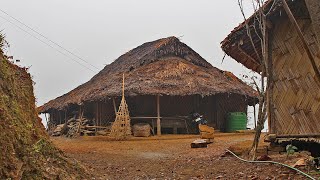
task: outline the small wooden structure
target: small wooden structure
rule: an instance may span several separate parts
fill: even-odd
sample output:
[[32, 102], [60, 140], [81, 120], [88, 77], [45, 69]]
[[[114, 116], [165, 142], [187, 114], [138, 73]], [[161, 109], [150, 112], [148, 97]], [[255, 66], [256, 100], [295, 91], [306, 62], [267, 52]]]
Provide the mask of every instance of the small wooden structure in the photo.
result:
[[190, 133], [197, 129], [196, 125], [192, 125], [190, 121], [185, 118], [193, 112], [197, 112], [203, 115], [207, 119], [210, 126], [220, 130], [224, 131], [226, 123], [226, 114], [229, 112], [247, 112], [247, 105], [253, 105], [257, 96], [257, 92], [236, 77], [232, 73], [220, 70], [214, 67], [184, 43], [180, 42], [178, 38], [174, 37], [169, 37], [150, 42], [148, 42], [126, 53], [107, 66], [89, 81], [62, 96], [50, 101], [39, 108], [40, 113], [49, 113], [49, 124], [55, 125], [64, 123], [69, 116], [78, 115], [79, 107], [82, 106], [84, 111], [83, 116], [89, 119], [94, 119], [96, 126], [105, 126], [113, 122], [118, 111], [116, 105], [120, 103], [121, 99], [121, 90], [118, 83], [121, 82], [122, 74], [126, 73], [126, 85], [124, 89], [127, 103], [130, 111], [131, 120], [131, 124], [140, 123], [149, 123], [158, 135], [162, 133]]
[[126, 102], [124, 94], [124, 73], [123, 76], [123, 82], [122, 95], [122, 99], [119, 108], [118, 112], [117, 112], [115, 120], [112, 125], [111, 133], [110, 135], [118, 140], [126, 139], [127, 137], [131, 136], [131, 128], [130, 117], [127, 103]]
[[[281, 0], [276, 1], [270, 0], [262, 7], [264, 11], [270, 13], [266, 16], [268, 25], [267, 34], [269, 60], [267, 64], [270, 68], [267, 100], [268, 104], [268, 111], [269, 133], [276, 134], [276, 138], [293, 138], [302, 139], [320, 137], [320, 83], [319, 79], [320, 55], [320, 35], [320, 5], [319, 0], [297, 0], [293, 1]], [[262, 55], [254, 51], [256, 47], [257, 52], [261, 52], [261, 45], [259, 35], [259, 28], [254, 15], [234, 29], [225, 39], [222, 43], [222, 49], [230, 56], [248, 68], [260, 73], [260, 63], [258, 57]], [[252, 45], [246, 29], [246, 24], [250, 27], [251, 35], [255, 48]]]

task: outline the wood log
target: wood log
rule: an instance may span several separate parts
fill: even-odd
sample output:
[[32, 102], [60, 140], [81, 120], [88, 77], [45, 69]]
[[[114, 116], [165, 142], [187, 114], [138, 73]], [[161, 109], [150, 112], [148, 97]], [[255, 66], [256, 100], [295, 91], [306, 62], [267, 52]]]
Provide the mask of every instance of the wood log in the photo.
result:
[[208, 142], [206, 140], [202, 139], [196, 139], [198, 140], [194, 140], [191, 144], [191, 148], [207, 148], [207, 146]]

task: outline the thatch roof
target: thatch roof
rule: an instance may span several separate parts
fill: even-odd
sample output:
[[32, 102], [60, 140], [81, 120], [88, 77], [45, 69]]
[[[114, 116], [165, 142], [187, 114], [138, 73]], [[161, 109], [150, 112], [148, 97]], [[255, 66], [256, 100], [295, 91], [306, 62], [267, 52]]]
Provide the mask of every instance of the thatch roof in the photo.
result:
[[207, 96], [222, 93], [233, 93], [243, 95], [249, 98], [257, 97], [256, 91], [237, 78], [232, 73], [222, 71], [214, 67], [205, 60], [198, 54], [185, 44], [181, 42], [175, 37], [170, 37], [146, 43], [124, 54], [112, 63], [108, 65], [90, 80], [64, 95], [52, 100], [40, 107], [40, 112], [46, 112], [52, 109], [62, 109], [72, 104], [80, 104], [90, 101], [101, 101], [113, 97], [121, 96], [121, 90], [122, 74], [125, 73], [125, 92], [126, 96], [148, 95], [164, 95], [177, 96], [196, 95]]
[[[261, 32], [257, 18], [255, 13], [245, 21], [238, 26], [234, 28], [231, 32], [221, 43], [221, 47], [226, 54], [253, 71], [260, 72], [260, 61], [259, 57], [262, 57], [261, 42], [259, 36], [261, 36]], [[266, 13], [268, 13], [267, 19], [273, 24], [274, 22], [279, 20], [283, 16], [287, 16], [282, 6], [282, 1], [268, 0], [260, 10], [262, 10]], [[288, 5], [296, 18], [308, 18], [309, 16], [304, 0], [297, 0], [295, 1], [287, 0]], [[250, 29], [252, 39], [257, 50], [258, 54], [255, 52], [247, 32], [246, 24]]]

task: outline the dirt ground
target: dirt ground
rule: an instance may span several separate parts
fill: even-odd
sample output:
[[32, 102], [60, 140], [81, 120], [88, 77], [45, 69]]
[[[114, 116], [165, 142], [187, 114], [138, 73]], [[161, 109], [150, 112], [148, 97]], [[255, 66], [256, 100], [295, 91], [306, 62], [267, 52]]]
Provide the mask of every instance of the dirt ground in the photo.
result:
[[93, 179], [306, 179], [306, 178], [284, 167], [278, 165], [262, 164], [254, 164], [243, 162], [230, 155], [223, 157], [226, 148], [232, 147], [242, 147], [243, 150], [250, 145], [253, 138], [253, 134], [217, 134], [213, 144], [209, 144], [208, 148], [200, 148], [194, 149], [190, 148], [190, 143], [199, 137], [195, 135], [166, 135], [159, 137], [139, 138], [135, 138], [125, 141], [111, 141], [106, 137], [81, 137], [76, 139], [58, 138], [52, 138], [52, 140], [58, 147], [64, 151], [66, 155], [79, 161], [84, 165], [93, 176]]

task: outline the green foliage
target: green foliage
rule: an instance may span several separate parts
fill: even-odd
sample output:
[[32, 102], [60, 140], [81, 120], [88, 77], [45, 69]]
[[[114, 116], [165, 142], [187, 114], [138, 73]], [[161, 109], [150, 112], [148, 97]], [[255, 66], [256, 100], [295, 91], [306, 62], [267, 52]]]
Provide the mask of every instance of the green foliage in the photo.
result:
[[50, 142], [49, 142], [45, 139], [42, 139], [38, 140], [34, 145], [33, 143], [32, 150], [36, 153], [41, 153], [41, 154], [49, 156], [55, 153], [57, 153], [57, 149], [52, 146]]
[[288, 156], [294, 154], [296, 151], [297, 150], [299, 149], [297, 147], [292, 145], [293, 144], [290, 144], [286, 146], [287, 157]]

